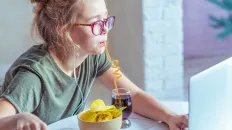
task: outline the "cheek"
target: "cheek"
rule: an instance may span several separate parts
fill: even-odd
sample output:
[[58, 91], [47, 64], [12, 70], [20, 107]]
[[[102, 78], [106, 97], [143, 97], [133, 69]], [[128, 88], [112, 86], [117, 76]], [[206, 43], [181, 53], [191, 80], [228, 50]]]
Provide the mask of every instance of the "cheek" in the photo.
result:
[[74, 29], [70, 31], [70, 35], [73, 41], [73, 42], [78, 43], [81, 41], [80, 37], [81, 39], [81, 34], [79, 30], [80, 29]]
[[76, 28], [70, 31], [70, 35], [74, 43], [79, 44], [83, 43], [86, 38], [88, 37], [85, 32], [84, 32], [80, 29]]
[[96, 38], [87, 37], [81, 41], [84, 41], [80, 43], [80, 45], [81, 47], [86, 49], [87, 50], [95, 47], [96, 45]]
[[93, 35], [91, 31], [89, 30], [87, 29], [89, 28], [76, 28], [76, 29], [71, 31], [71, 36], [74, 42], [80, 45], [80, 47], [84, 49], [84, 50], [88, 50], [94, 48], [96, 45], [97, 47], [97, 36]]
[[87, 33], [82, 33], [82, 35], [79, 35], [80, 37], [79, 36], [80, 42], [79, 44], [89, 45], [93, 44], [96, 40], [96, 36], [85, 34]]
[[82, 46], [84, 46], [90, 48], [94, 45], [96, 44], [97, 38], [96, 36], [92, 34], [93, 33], [88, 30], [80, 30], [80, 34], [81, 32], [80, 36], [79, 34], [80, 38], [79, 36], [80, 42], [79, 44]]

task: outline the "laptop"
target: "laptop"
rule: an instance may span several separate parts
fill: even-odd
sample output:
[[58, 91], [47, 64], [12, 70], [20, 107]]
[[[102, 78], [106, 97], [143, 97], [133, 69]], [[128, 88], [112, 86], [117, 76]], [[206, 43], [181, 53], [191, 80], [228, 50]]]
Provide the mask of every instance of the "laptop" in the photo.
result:
[[189, 94], [189, 126], [188, 130], [232, 130], [232, 58], [229, 58], [191, 77], [189, 85], [190, 85]]

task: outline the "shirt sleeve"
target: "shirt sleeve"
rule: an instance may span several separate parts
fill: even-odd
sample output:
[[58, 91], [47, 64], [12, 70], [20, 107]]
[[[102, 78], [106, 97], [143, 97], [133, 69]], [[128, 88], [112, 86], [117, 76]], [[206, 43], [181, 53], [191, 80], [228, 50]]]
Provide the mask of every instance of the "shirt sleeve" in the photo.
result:
[[111, 67], [113, 63], [109, 58], [106, 53], [105, 51], [104, 53], [100, 54], [99, 55], [97, 62], [98, 62], [97, 71], [97, 77], [101, 76], [104, 72], [105, 72]]
[[23, 69], [19, 69], [19, 70], [12, 80], [12, 81], [8, 82], [10, 83], [6, 86], [4, 86], [4, 90], [2, 90], [2, 94], [1, 97], [4, 97], [10, 101], [15, 107], [18, 111], [19, 113], [24, 112], [33, 112], [39, 104], [40, 101], [42, 96], [41, 83], [41, 82], [38, 76], [35, 74], [27, 70]]

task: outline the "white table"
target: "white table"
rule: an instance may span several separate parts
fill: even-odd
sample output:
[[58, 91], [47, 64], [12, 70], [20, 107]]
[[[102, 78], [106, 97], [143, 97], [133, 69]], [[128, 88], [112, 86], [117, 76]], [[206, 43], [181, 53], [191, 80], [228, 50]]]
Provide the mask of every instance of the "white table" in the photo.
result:
[[[159, 123], [150, 119], [148, 119], [134, 113], [132, 113], [131, 117], [130, 115], [131, 127], [122, 130], [169, 130], [166, 124], [162, 123]], [[78, 121], [76, 116], [72, 116], [72, 117], [67, 118], [54, 123], [49, 125], [49, 130], [79, 130], [78, 125]], [[188, 114], [188, 102], [176, 101], [163, 101], [162, 103], [169, 108], [175, 112], [179, 114]], [[71, 128], [69, 129], [64, 129], [66, 128]]]

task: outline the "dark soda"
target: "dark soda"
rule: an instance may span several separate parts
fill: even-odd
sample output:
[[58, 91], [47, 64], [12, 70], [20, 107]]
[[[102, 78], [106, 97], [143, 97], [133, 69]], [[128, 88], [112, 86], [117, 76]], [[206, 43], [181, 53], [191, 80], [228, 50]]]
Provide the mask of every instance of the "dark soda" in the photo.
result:
[[126, 107], [123, 111], [123, 120], [127, 119], [130, 115], [132, 111], [132, 103], [130, 95], [122, 95], [118, 96], [114, 95], [116, 96], [112, 97], [112, 105], [115, 105], [116, 108], [125, 107]]

